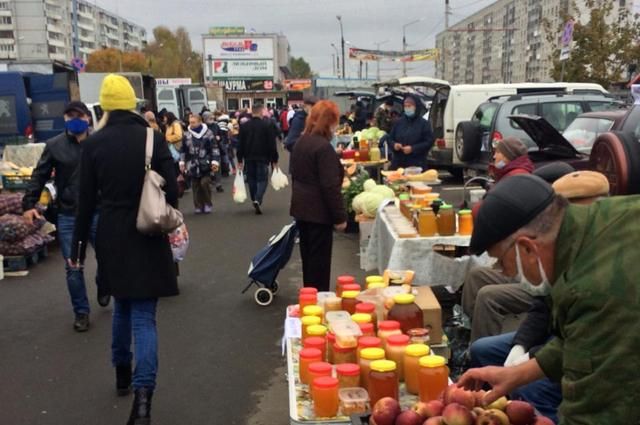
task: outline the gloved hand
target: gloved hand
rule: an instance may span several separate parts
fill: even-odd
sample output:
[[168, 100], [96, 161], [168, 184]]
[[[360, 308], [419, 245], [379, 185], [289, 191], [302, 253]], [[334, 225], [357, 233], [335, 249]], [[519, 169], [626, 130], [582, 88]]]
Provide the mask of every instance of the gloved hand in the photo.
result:
[[524, 347], [520, 345], [514, 345], [506, 359], [504, 365], [505, 367], [516, 366], [529, 360], [529, 356], [528, 352], [526, 352]]

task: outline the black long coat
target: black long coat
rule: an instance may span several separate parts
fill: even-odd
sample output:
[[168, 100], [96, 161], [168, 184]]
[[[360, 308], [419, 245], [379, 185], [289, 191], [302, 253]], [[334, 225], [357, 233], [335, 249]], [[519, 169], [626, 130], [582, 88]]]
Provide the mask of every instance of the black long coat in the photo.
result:
[[[124, 111], [114, 111], [103, 129], [90, 136], [83, 144], [80, 168], [80, 189], [72, 255], [72, 259], [78, 258], [78, 248], [81, 241], [80, 258], [83, 259], [92, 215], [99, 206], [99, 217], [96, 241], [96, 250], [101, 282], [113, 297], [139, 299], [178, 295], [176, 271], [167, 235], [151, 236], [140, 234], [136, 228], [136, 218], [141, 195], [145, 171], [146, 122], [140, 115]], [[173, 159], [162, 135], [156, 132], [154, 140], [154, 152], [151, 167], [166, 180], [165, 190], [167, 201], [176, 207], [178, 191]], [[101, 200], [98, 206], [98, 192]]]

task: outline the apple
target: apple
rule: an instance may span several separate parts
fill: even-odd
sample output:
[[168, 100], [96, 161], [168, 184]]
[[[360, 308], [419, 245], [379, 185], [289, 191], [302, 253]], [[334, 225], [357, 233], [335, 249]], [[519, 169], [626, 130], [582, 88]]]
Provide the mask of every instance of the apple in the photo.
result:
[[486, 411], [481, 407], [477, 407], [477, 406], [472, 409], [472, 413], [475, 417], [476, 419], [482, 415]]
[[424, 418], [415, 411], [411, 409], [402, 412], [398, 415], [395, 421], [395, 425], [420, 425], [424, 422]]
[[428, 402], [423, 402], [421, 401], [415, 404], [411, 409], [415, 411], [425, 419], [428, 418], [441, 415], [444, 408], [444, 403], [440, 400], [432, 400]]
[[477, 416], [475, 421], [475, 425], [501, 425], [500, 419], [494, 415], [488, 414], [485, 410], [483, 413]]
[[512, 425], [529, 425], [534, 422], [535, 418], [535, 412], [533, 406], [526, 402], [522, 401], [512, 401], [508, 403], [505, 411]]
[[461, 388], [456, 388], [450, 391], [449, 397], [450, 403], [457, 403], [466, 407], [470, 410], [475, 406], [476, 400], [475, 396], [474, 396], [473, 392], [465, 390]]
[[390, 397], [385, 397], [377, 401], [370, 417], [375, 421], [376, 425], [394, 425], [395, 420], [401, 412], [400, 404], [394, 399]]
[[457, 385], [455, 384], [450, 384], [444, 391], [442, 396], [444, 404], [447, 405], [451, 403], [451, 395], [453, 391], [458, 389]]
[[537, 416], [533, 425], [555, 425], [553, 421], [550, 419], [546, 417], [541, 416]]
[[434, 416], [436, 417], [432, 417], [426, 420], [422, 425], [445, 425], [442, 416]]
[[505, 410], [508, 403], [508, 402], [507, 398], [503, 396], [487, 406], [487, 409], [495, 409], [503, 411]]
[[495, 417], [499, 419], [501, 425], [510, 425], [510, 422], [508, 417], [506, 413], [501, 410], [495, 409], [490, 409], [485, 412], [491, 417]]
[[457, 403], [451, 403], [444, 408], [443, 414], [444, 422], [448, 425], [473, 425], [473, 418], [469, 410], [464, 406]]

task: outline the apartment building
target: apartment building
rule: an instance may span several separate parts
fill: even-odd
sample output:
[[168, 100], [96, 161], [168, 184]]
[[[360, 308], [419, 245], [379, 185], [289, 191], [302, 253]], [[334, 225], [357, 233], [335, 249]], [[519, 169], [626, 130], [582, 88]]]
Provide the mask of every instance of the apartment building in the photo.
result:
[[[68, 62], [74, 57], [73, 44], [73, 0], [0, 0], [0, 60], [37, 60], [48, 59]], [[142, 49], [146, 43], [146, 30], [138, 25], [84, 0], [78, 0], [78, 56], [85, 59], [92, 51], [105, 47], [113, 47], [127, 51]]]
[[[553, 64], [549, 57], [557, 46], [547, 40], [545, 21], [550, 22], [550, 28], [557, 29], [562, 24], [561, 17], [571, 7], [571, 0], [499, 0], [459, 22], [436, 36], [436, 45], [441, 51], [440, 59], [436, 64], [436, 77], [458, 84], [465, 83], [475, 84], [488, 83], [546, 82], [551, 80], [550, 74]], [[640, 2], [628, 0], [613, 0], [617, 10], [624, 8], [634, 11]], [[578, 10], [572, 12], [574, 16], [588, 17], [588, 11], [583, 0], [579, 0], [575, 3]]]

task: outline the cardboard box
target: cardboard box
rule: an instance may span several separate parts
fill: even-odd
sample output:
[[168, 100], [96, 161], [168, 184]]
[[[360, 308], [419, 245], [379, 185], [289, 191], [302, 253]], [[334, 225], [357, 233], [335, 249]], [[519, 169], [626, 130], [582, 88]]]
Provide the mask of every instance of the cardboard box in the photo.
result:
[[443, 335], [442, 326], [442, 314], [440, 305], [430, 286], [418, 286], [413, 288], [413, 291], [416, 297], [415, 303], [421, 308], [423, 315], [424, 327], [430, 330], [430, 344], [441, 344]]

